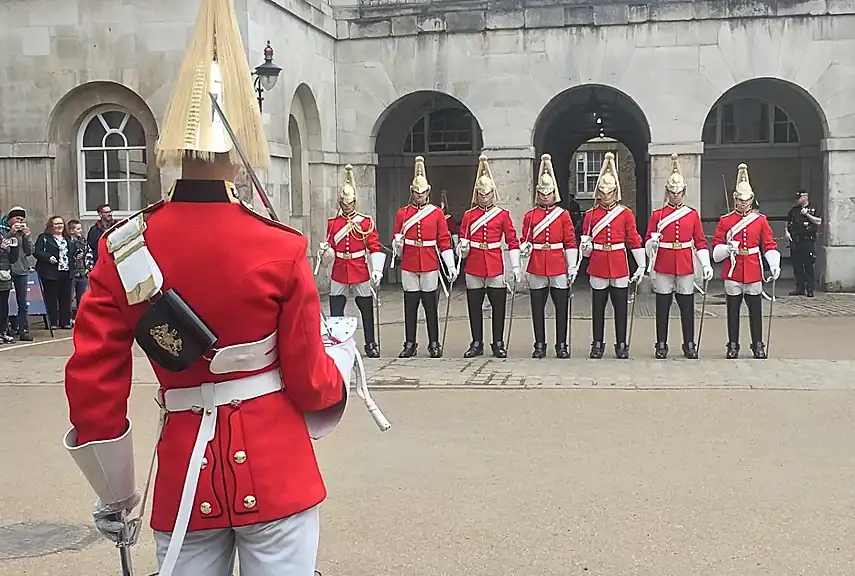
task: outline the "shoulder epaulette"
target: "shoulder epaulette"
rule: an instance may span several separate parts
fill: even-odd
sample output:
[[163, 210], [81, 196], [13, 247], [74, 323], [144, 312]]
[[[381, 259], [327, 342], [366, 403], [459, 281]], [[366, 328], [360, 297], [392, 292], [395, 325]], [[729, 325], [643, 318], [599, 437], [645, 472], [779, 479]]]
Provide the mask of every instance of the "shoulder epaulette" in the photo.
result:
[[147, 215], [152, 213], [164, 206], [166, 202], [165, 200], [161, 200], [148, 206], [138, 211], [127, 217], [116, 222], [101, 235], [106, 237], [135, 218], [140, 215]]
[[240, 204], [244, 211], [265, 223], [278, 228], [284, 231], [301, 236], [303, 236], [303, 233], [297, 229], [283, 223], [274, 220], [258, 212], [249, 204], [241, 199]]

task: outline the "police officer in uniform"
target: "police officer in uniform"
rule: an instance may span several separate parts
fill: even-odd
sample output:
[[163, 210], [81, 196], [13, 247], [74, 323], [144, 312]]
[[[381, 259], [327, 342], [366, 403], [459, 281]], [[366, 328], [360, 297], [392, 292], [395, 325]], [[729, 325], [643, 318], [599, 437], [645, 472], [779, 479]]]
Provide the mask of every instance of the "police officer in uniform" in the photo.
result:
[[823, 222], [817, 215], [816, 208], [810, 205], [808, 191], [801, 190], [797, 193], [798, 203], [789, 211], [788, 216], [786, 235], [791, 244], [791, 256], [796, 282], [796, 289], [790, 292], [790, 296], [803, 295], [814, 298], [815, 286], [814, 266], [816, 259], [816, 243], [818, 227]]

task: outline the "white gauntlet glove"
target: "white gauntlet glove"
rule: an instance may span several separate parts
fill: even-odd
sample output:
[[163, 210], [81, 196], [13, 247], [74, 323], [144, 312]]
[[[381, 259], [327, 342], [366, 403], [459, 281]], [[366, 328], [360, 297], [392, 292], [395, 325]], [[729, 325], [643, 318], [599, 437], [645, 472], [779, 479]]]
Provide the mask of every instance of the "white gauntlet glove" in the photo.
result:
[[593, 250], [593, 242], [591, 236], [583, 235], [580, 239], [579, 249], [583, 257], [590, 257]]
[[465, 238], [461, 238], [457, 245], [457, 255], [462, 259], [467, 257], [470, 250], [470, 240]]
[[324, 265], [330, 265], [334, 261], [335, 257], [335, 253], [328, 242], [321, 242], [319, 246], [318, 255]]
[[402, 234], [396, 234], [393, 239], [392, 243], [393, 257], [401, 257], [403, 249], [404, 243], [404, 239]]
[[532, 243], [528, 242], [524, 242], [520, 244], [520, 253], [522, 257], [528, 257], [532, 254], [533, 247]]
[[708, 281], [712, 279], [714, 273], [713, 269], [711, 265], [709, 251], [705, 249], [697, 250], [697, 255], [698, 259], [701, 264], [702, 268], [702, 273], [704, 281]]
[[100, 499], [94, 504], [92, 513], [95, 527], [101, 535], [113, 542], [119, 542], [126, 524], [119, 519], [121, 514], [130, 512], [141, 502], [141, 496], [139, 492], [135, 492], [131, 497], [124, 501], [110, 505], [103, 504]]

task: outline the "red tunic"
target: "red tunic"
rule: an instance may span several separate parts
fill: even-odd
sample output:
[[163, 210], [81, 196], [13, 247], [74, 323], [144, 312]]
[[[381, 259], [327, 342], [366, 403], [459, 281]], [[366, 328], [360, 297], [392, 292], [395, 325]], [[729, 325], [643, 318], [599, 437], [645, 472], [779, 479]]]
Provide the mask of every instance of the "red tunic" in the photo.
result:
[[659, 222], [678, 210], [673, 207], [667, 205], [654, 211], [649, 221], [645, 242], [649, 241], [653, 233], [657, 232], [661, 233], [660, 245], [657, 251], [653, 270], [657, 273], [682, 276], [694, 274], [694, 250], [703, 250], [708, 248], [701, 221], [698, 212], [694, 209], [689, 208], [687, 213], [674, 221], [667, 224], [659, 231]]
[[[429, 204], [420, 209], [412, 205], [403, 207], [397, 212], [393, 231], [394, 235], [403, 234], [405, 241], [401, 257], [401, 268], [406, 271], [416, 273], [421, 273], [439, 270], [439, 258], [437, 250], [441, 253], [452, 248], [451, 239], [442, 210], [433, 205]], [[403, 232], [406, 225], [407, 231]]]
[[[519, 249], [519, 241], [510, 214], [506, 209], [497, 206], [489, 210], [479, 207], [472, 208], [464, 213], [461, 223], [461, 237], [470, 240], [470, 249], [466, 258], [465, 273], [475, 277], [488, 278], [504, 275], [504, 262], [501, 243], [503, 236], [509, 250]], [[492, 215], [488, 220], [481, 220], [488, 212]]]
[[[756, 218], [731, 239], [739, 242], [739, 252], [735, 256], [735, 267], [729, 257], [724, 260], [721, 276], [724, 279], [747, 284], [761, 282], [763, 278], [762, 255], [771, 250], [777, 250], [777, 245], [774, 239], [772, 230], [765, 215], [757, 214]], [[715, 231], [713, 245], [726, 245], [728, 241], [728, 232], [742, 220], [743, 216], [734, 211], [721, 217]]]
[[[216, 348], [258, 341], [278, 331], [278, 361], [273, 367], [283, 366], [284, 391], [219, 408], [216, 434], [204, 453], [209, 464], [202, 469], [188, 530], [192, 531], [224, 528], [278, 520], [316, 505], [325, 499], [326, 492], [306, 425], [303, 412], [325, 409], [342, 400], [342, 379], [333, 360], [326, 354], [321, 337], [319, 297], [307, 257], [307, 239], [294, 230], [255, 215], [237, 203], [169, 201], [149, 208], [145, 240], [164, 277], [163, 290], [176, 289], [218, 337]], [[130, 307], [104, 236], [99, 242], [99, 258], [77, 316], [74, 334], [74, 352], [66, 366], [65, 383], [71, 422], [78, 432], [78, 443], [118, 438], [124, 431], [132, 378], [133, 328], [148, 304]], [[154, 490], [151, 526], [155, 531], [173, 530], [192, 448], [202, 419], [190, 411], [170, 413], [158, 449], [158, 469]], [[207, 360], [201, 359], [181, 373], [170, 372], [152, 364], [162, 390], [191, 387], [263, 373], [271, 369], [225, 374], [210, 373]], [[210, 222], [230, 222], [224, 235], [211, 242]], [[256, 496], [257, 506], [247, 510], [242, 503], [247, 494]], [[232, 455], [245, 450], [248, 460], [238, 465]], [[201, 515], [200, 502], [212, 504], [211, 514]]]
[[[618, 204], [609, 211], [599, 205], [586, 212], [583, 222], [583, 233], [593, 237], [592, 241], [594, 246], [587, 269], [589, 276], [607, 279], [617, 279], [629, 276], [628, 259], [628, 251], [642, 247], [642, 240], [636, 228], [636, 222], [632, 210]], [[612, 210], [622, 209], [616, 217], [594, 235], [593, 232], [599, 221], [606, 217]]]
[[[548, 208], [537, 207], [527, 212], [524, 217], [521, 242], [528, 242], [533, 245], [527, 268], [527, 272], [534, 275], [553, 277], [567, 274], [568, 268], [563, 250], [576, 248], [575, 233], [570, 214], [564, 209], [556, 205]], [[561, 212], [548, 226], [534, 234], [538, 224], [555, 211]]]
[[453, 236], [453, 235], [458, 234], [457, 224], [454, 218], [451, 214], [446, 214], [445, 217], [446, 224], [448, 228], [449, 234]]
[[[335, 252], [335, 259], [332, 266], [331, 273], [332, 280], [342, 284], [359, 284], [369, 281], [370, 275], [368, 260], [371, 253], [382, 252], [382, 246], [379, 240], [379, 236], [370, 217], [365, 215], [358, 214], [353, 217], [353, 225], [348, 219], [341, 215], [328, 220], [327, 233], [328, 242]], [[363, 233], [356, 231], [352, 225], [359, 226]], [[365, 238], [362, 234], [374, 228]]]

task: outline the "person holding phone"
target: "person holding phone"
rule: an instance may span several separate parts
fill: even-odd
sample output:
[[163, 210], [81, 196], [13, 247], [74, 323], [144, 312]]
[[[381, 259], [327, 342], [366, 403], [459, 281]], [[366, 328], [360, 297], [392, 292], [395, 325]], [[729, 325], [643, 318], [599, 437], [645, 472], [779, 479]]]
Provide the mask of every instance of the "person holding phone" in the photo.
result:
[[18, 252], [18, 246], [14, 244], [14, 239], [5, 232], [0, 230], [0, 344], [11, 343], [14, 339], [7, 334], [8, 323], [9, 301], [10, 293], [12, 286], [11, 262], [17, 260]]
[[10, 265], [11, 281], [15, 291], [18, 312], [16, 322], [19, 340], [24, 341], [33, 341], [29, 330], [27, 305], [28, 279], [30, 268], [28, 258], [34, 254], [34, 245], [30, 229], [25, 222], [27, 214], [23, 207], [15, 206], [7, 214], [6, 221], [2, 228], [10, 241], [10, 247], [17, 247], [17, 257], [10, 259]]

